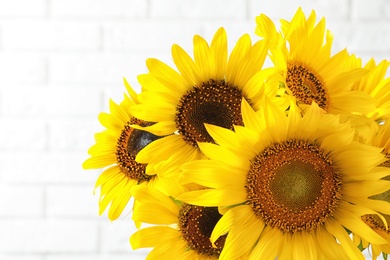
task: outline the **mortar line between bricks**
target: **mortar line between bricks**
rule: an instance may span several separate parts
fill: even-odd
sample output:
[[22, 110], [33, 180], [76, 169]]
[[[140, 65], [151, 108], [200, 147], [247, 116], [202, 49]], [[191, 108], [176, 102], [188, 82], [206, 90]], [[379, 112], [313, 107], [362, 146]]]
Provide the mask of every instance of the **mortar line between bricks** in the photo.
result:
[[100, 42], [99, 41], [98, 47], [98, 51], [102, 53], [103, 51], [104, 53], [105, 47], [105, 42], [104, 40], [105, 36], [105, 32], [104, 27], [101, 23], [99, 26], [99, 31], [98, 29], [99, 36], [98, 38]]
[[249, 20], [253, 17], [250, 16], [250, 3], [249, 1], [251, 0], [246, 0], [245, 4], [246, 4], [245, 12], [246, 12], [245, 16], [247, 20]]
[[151, 0], [145, 0], [146, 2], [146, 11], [145, 15], [147, 19], [150, 19], [151, 17]]
[[48, 218], [47, 199], [48, 199], [47, 192], [47, 185], [45, 184], [43, 185], [42, 186], [43, 190], [43, 194], [42, 199], [43, 199], [42, 206], [42, 219], [46, 219]]
[[47, 17], [47, 19], [50, 19], [51, 13], [50, 11], [51, 7], [51, 0], [46, 0], [46, 3], [45, 8], [46, 6], [45, 13], [45, 17]]
[[347, 4], [348, 6], [348, 11], [349, 9], [347, 20], [348, 18], [349, 23], [350, 22], [353, 20], [354, 14], [354, 9], [355, 3], [354, 5], [354, 0], [348, 0]]

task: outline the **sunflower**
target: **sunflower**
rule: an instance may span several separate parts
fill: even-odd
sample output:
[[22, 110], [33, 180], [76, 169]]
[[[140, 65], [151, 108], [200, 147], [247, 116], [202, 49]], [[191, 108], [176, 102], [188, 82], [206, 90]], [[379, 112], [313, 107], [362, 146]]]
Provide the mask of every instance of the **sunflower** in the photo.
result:
[[387, 119], [390, 115], [390, 78], [386, 78], [386, 74], [390, 63], [386, 59], [377, 64], [374, 59], [370, 59], [364, 67], [369, 70], [369, 73], [360, 80], [353, 85], [353, 89], [363, 91], [367, 93], [374, 98], [376, 107], [375, 110], [368, 115], [371, 118], [377, 121], [383, 121]]
[[[138, 79], [145, 90], [140, 96], [140, 104], [131, 108], [132, 113], [139, 119], [156, 122], [154, 126], [143, 128], [146, 130], [157, 135], [166, 135], [173, 132], [177, 134], [164, 137], [154, 142], [138, 154], [137, 161], [143, 163], [148, 163], [163, 160], [175, 160], [175, 165], [179, 165], [189, 160], [204, 158], [198, 147], [197, 142], [214, 142], [204, 127], [204, 123], [213, 124], [233, 130], [233, 125], [242, 125], [242, 119], [240, 107], [242, 97], [246, 99], [256, 110], [260, 108], [259, 97], [264, 94], [275, 97], [277, 93], [279, 81], [270, 79], [278, 76], [274, 69], [261, 70], [268, 50], [266, 41], [259, 41], [252, 45], [249, 35], [244, 35], [239, 39], [228, 58], [227, 34], [221, 27], [214, 36], [210, 45], [199, 35], [194, 36], [194, 60], [179, 45], [172, 45], [172, 55], [177, 71], [157, 59], [148, 59], [146, 63], [149, 70], [148, 74], [140, 75]], [[263, 85], [267, 83], [267, 89]]]
[[175, 201], [155, 189], [145, 186], [136, 186], [132, 190], [136, 202], [133, 214], [133, 221], [151, 224], [147, 227], [139, 230], [130, 237], [130, 242], [133, 249], [144, 248], [154, 248], [149, 254], [146, 259], [192, 259], [207, 260], [218, 259], [224, 244], [226, 236], [222, 236], [212, 245], [209, 238], [215, 225], [221, 217], [217, 207], [204, 207], [191, 205]]
[[83, 169], [95, 169], [106, 168], [97, 179], [95, 189], [100, 187], [99, 213], [102, 214], [109, 205], [108, 218], [114, 220], [119, 217], [131, 198], [131, 188], [136, 185], [150, 185], [155, 187], [168, 193], [174, 194], [182, 192], [178, 179], [169, 178], [161, 179], [152, 174], [145, 174], [145, 168], [146, 166], [135, 161], [136, 155], [147, 145], [160, 137], [144, 131], [132, 128], [131, 125], [138, 125], [145, 126], [153, 124], [136, 118], [129, 113], [129, 108], [138, 103], [137, 95], [125, 79], [125, 86], [130, 96], [125, 94], [123, 100], [119, 105], [110, 100], [110, 113], [103, 112], [99, 116], [99, 121], [107, 129], [95, 135], [95, 143], [88, 151], [91, 157], [86, 160], [83, 164]]
[[333, 37], [329, 31], [325, 30], [325, 20], [321, 19], [316, 25], [316, 15], [314, 10], [307, 19], [300, 7], [290, 22], [286, 21], [282, 21], [282, 32], [277, 32], [274, 24], [266, 15], [262, 14], [256, 18], [256, 34], [265, 39], [271, 42], [270, 47], [270, 57], [276, 68], [283, 72], [283, 84], [286, 88], [287, 93], [294, 99], [303, 110], [314, 101], [323, 109], [330, 113], [338, 114], [369, 113], [373, 111], [375, 107], [373, 99], [368, 95], [362, 91], [352, 90], [352, 84], [362, 78], [368, 71], [358, 67], [355, 61], [355, 57], [351, 55], [344, 49], [331, 57], [331, 50]]
[[[371, 214], [369, 215], [364, 215], [362, 218], [366, 224], [372, 228], [376, 232], [388, 241], [386, 244], [375, 244], [371, 242], [372, 254], [374, 260], [382, 253], [386, 254], [390, 254], [390, 214], [383, 214], [383, 218], [387, 221], [385, 222], [380, 218], [376, 215]], [[383, 148], [383, 152], [388, 160], [381, 164], [382, 167], [386, 167], [390, 169], [390, 122], [386, 122], [379, 130], [377, 135], [373, 141], [373, 145]], [[390, 202], [390, 175], [381, 178], [384, 180], [388, 181], [388, 190], [382, 193], [368, 197], [373, 200], [380, 200]], [[363, 248], [367, 248], [369, 246], [370, 242], [365, 240], [360, 237], [355, 235], [354, 238], [356, 244], [361, 244]]]
[[224, 248], [219, 259], [234, 259], [248, 253], [250, 259], [329, 259], [364, 259], [363, 255], [350, 238], [348, 230], [375, 244], [386, 244], [386, 240], [368, 227], [360, 217], [367, 214], [390, 214], [390, 206], [388, 202], [368, 199], [372, 195], [384, 192], [388, 189], [388, 183], [382, 177], [389, 175], [389, 169], [377, 166], [386, 160], [379, 148], [354, 141], [354, 130], [347, 124], [340, 123], [338, 116], [326, 113], [314, 102], [302, 117], [295, 104], [291, 105], [288, 116], [271, 102], [264, 100], [261, 111], [255, 112], [243, 99], [242, 110], [244, 126], [236, 126], [234, 131], [207, 124], [206, 128], [217, 144], [199, 142], [199, 147], [210, 160], [197, 160], [183, 165], [183, 178], [210, 188], [202, 190], [186, 192], [176, 199], [195, 205], [204, 206], [219, 206], [224, 214], [217, 224], [210, 238], [214, 242], [221, 236], [227, 234]]

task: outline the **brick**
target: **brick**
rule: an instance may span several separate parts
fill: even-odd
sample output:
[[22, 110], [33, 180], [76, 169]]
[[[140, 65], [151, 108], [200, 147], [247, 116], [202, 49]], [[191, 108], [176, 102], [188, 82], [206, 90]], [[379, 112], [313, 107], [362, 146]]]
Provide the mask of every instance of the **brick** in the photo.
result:
[[102, 254], [96, 255], [98, 254], [92, 255], [79, 255], [75, 254], [67, 255], [50, 255], [45, 258], [45, 260], [70, 260], [68, 259], [77, 260], [130, 260], [128, 259], [135, 260], [144, 260], [146, 257], [146, 253], [137, 253], [133, 252], [129, 254]]
[[48, 132], [49, 130], [48, 146], [50, 150], [57, 151], [59, 150], [64, 151], [87, 151], [90, 146], [94, 144], [94, 133], [102, 131], [104, 129], [98, 121], [97, 117], [97, 113], [94, 119], [89, 120], [85, 119], [54, 119], [49, 121]]
[[45, 123], [43, 120], [28, 119], [6, 118], [0, 118], [0, 150], [42, 150], [46, 148], [47, 142], [47, 131]]
[[93, 185], [74, 185], [70, 186], [66, 185], [50, 185], [46, 190], [46, 212], [49, 217], [57, 217], [68, 218], [66, 217], [77, 218], [90, 217], [97, 218], [99, 217], [98, 212], [98, 195], [93, 196]]
[[[4, 52], [0, 54], [0, 83], [40, 83], [44, 82], [47, 78], [47, 63], [43, 55], [38, 54], [26, 53], [18, 53]], [[5, 87], [10, 87], [4, 84], [0, 84], [0, 88]]]
[[131, 247], [129, 240], [130, 236], [136, 231], [136, 228], [133, 221], [132, 221], [130, 216], [126, 215], [125, 216], [121, 216], [121, 218], [113, 222], [109, 222], [105, 221], [100, 223], [101, 237], [101, 243], [100, 247], [102, 253], [125, 253], [130, 254], [133, 252], [139, 253], [139, 250], [133, 251]]
[[15, 151], [15, 152], [0, 153], [0, 168], [1, 180], [8, 183], [17, 184], [89, 184], [92, 188], [100, 171], [96, 170], [86, 170], [82, 169], [82, 164], [84, 160], [88, 158], [87, 152], [81, 153], [71, 152], [73, 153], [55, 152], [36, 152]]
[[96, 225], [93, 221], [81, 220], [56, 220], [52, 219], [32, 220], [28, 220], [14, 219], [0, 222], [0, 230], [3, 230], [0, 234], [0, 251], [6, 253], [80, 253], [93, 253], [98, 251], [98, 234]]
[[67, 83], [92, 85], [111, 84], [118, 86], [123, 86], [123, 76], [129, 79], [141, 73], [144, 73], [146, 69], [144, 55], [136, 53], [132, 53], [98, 53], [90, 54], [86, 53], [72, 54], [55, 54], [51, 55], [49, 60], [50, 68], [50, 78], [54, 83], [59, 84]]
[[45, 0], [15, 0], [11, 1], [0, 1], [0, 17], [31, 17], [42, 16], [46, 15], [47, 6], [46, 5], [47, 1]]
[[285, 1], [281, 0], [267, 1], [248, 0], [249, 2], [249, 19], [253, 22], [255, 27], [255, 17], [262, 13], [273, 19], [274, 23], [279, 26], [279, 20], [281, 19], [290, 20], [300, 6], [308, 17], [311, 11], [315, 10], [318, 18], [325, 17], [327, 21], [330, 19], [346, 19], [350, 16], [349, 4], [349, 0], [330, 0], [326, 1], [314, 0], [307, 0]]
[[44, 195], [43, 188], [39, 187], [33, 187], [22, 185], [13, 185], [1, 184], [0, 187], [0, 224], [3, 217], [11, 217], [30, 218], [41, 217], [43, 216], [44, 200]]
[[371, 55], [375, 52], [386, 52], [390, 51], [390, 22], [383, 22], [379, 23], [375, 22], [354, 22], [352, 23], [330, 23], [329, 26], [334, 34], [335, 44], [341, 48], [347, 48], [351, 53], [359, 52], [367, 52], [372, 53]]
[[16, 21], [4, 22], [2, 25], [2, 37], [3, 41], [2, 46], [4, 50], [22, 50], [35, 51], [39, 50], [52, 51], [61, 51], [70, 50], [74, 51], [87, 50], [99, 50], [101, 42], [99, 23], [75, 21], [58, 21], [42, 20], [38, 21], [24, 20], [14, 20]]
[[[125, 91], [126, 92], [125, 88], [123, 84], [115, 84], [115, 86], [111, 86], [110, 88], [105, 88], [103, 91], [103, 111], [108, 112], [109, 112], [109, 101], [111, 98], [114, 102], [119, 103], [123, 100], [124, 96]], [[136, 75], [133, 75], [133, 76], [130, 81], [128, 78], [129, 83], [136, 92], [139, 93], [141, 92], [141, 87], [139, 83], [137, 82]]]
[[158, 23], [154, 20], [119, 22], [111, 22], [103, 25], [104, 39], [104, 48], [110, 50], [124, 50], [147, 51], [151, 55], [156, 51], [161, 51], [170, 55], [172, 45], [176, 43], [186, 49], [192, 46], [192, 39], [194, 34], [202, 34], [202, 23], [198, 21], [176, 20], [161, 20]]
[[213, 1], [203, 0], [194, 1], [170, 0], [165, 1], [155, 0], [151, 0], [150, 15], [154, 18], [168, 18], [197, 19], [211, 19], [220, 18], [239, 19], [243, 19], [246, 17], [246, 13], [247, 7], [246, 2], [242, 1], [232, 0], [217, 0]]
[[204, 33], [202, 37], [206, 39], [208, 43], [211, 43], [212, 39], [216, 32], [222, 26], [226, 31], [228, 39], [228, 44], [230, 52], [235, 44], [241, 36], [245, 34], [249, 34], [252, 39], [252, 44], [260, 38], [255, 36], [254, 31], [254, 25], [252, 21], [241, 20], [239, 21], [233, 21], [222, 19], [221, 20], [205, 21], [202, 22], [202, 25]]
[[72, 88], [59, 88], [37, 87], [34, 88], [19, 88], [15, 89], [9, 88], [2, 91], [3, 95], [7, 97], [2, 99], [0, 106], [0, 111], [7, 116], [32, 117], [38, 117], [42, 118], [46, 117], [69, 118], [91, 116], [96, 116], [100, 110], [101, 104], [101, 92], [86, 88], [82, 89]]
[[366, 19], [370, 19], [377, 20], [379, 24], [384, 19], [388, 18], [390, 14], [390, 7], [387, 0], [364, 1], [358, 0], [352, 0], [351, 4], [352, 16], [355, 19], [360, 19], [358, 20]]
[[147, 1], [141, 0], [135, 0], [131, 1], [123, 0], [52, 0], [50, 7], [50, 14], [55, 17], [108, 17], [117, 19], [120, 18], [124, 18], [145, 17], [147, 12]]
[[30, 254], [20, 254], [16, 255], [12, 254], [6, 254], [0, 253], [0, 259], [9, 260], [44, 260], [44, 257], [42, 256], [33, 256]]

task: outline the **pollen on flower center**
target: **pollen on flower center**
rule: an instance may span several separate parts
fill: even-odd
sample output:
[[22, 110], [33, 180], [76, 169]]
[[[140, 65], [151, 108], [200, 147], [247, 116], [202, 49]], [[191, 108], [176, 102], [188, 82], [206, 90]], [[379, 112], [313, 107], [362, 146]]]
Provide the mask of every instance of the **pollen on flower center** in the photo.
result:
[[189, 248], [193, 250], [202, 255], [210, 257], [219, 257], [225, 243], [226, 235], [222, 236], [215, 242], [214, 246], [211, 244], [210, 239], [211, 234], [216, 224], [222, 216], [219, 213], [217, 207], [204, 207], [186, 204], [183, 204], [180, 210], [179, 215], [179, 228], [182, 234], [183, 239], [187, 242]]
[[268, 225], [278, 228], [283, 232], [311, 231], [324, 222], [327, 217], [331, 216], [341, 197], [341, 179], [335, 168], [333, 167], [331, 158], [314, 143], [302, 140], [297, 140], [293, 139], [278, 143], [272, 144], [254, 158], [251, 163], [251, 168], [248, 174], [247, 184], [248, 202], [257, 217], [261, 219]]
[[321, 108], [327, 111], [329, 106], [329, 98], [322, 79], [318, 74], [310, 68], [305, 65], [301, 63], [295, 62], [289, 62], [287, 65], [287, 70], [286, 83], [288, 87], [292, 92], [295, 97], [301, 102], [305, 104], [310, 105], [313, 101], [317, 103]]
[[116, 149], [116, 156], [118, 165], [121, 170], [128, 178], [137, 180], [139, 183], [145, 181], [151, 180], [154, 176], [145, 174], [146, 164], [141, 164], [135, 161], [135, 158], [139, 151], [147, 145], [160, 137], [152, 134], [148, 132], [132, 128], [130, 125], [134, 125], [147, 126], [154, 124], [152, 123], [143, 121], [133, 117], [124, 127], [120, 136], [118, 139]]
[[180, 103], [177, 108], [175, 120], [177, 128], [182, 135], [185, 141], [195, 147], [197, 147], [197, 142], [213, 142], [212, 138], [208, 133], [204, 125], [206, 123], [215, 125], [230, 129], [233, 129], [233, 125], [243, 125], [241, 114], [241, 101], [243, 97], [242, 92], [236, 87], [231, 85], [223, 80], [219, 81], [210, 80], [210, 81], [204, 83], [200, 86], [196, 86], [181, 97]]
[[390, 215], [382, 214], [383, 216], [386, 220], [388, 224], [387, 223], [387, 227], [384, 223], [380, 218], [380, 217], [376, 215], [370, 214], [371, 215], [366, 215], [362, 216], [362, 220], [375, 231], [383, 232], [389, 235], [390, 235]]
[[[387, 160], [380, 165], [381, 166], [390, 168], [390, 153], [386, 153], [388, 154], [385, 154]], [[388, 179], [389, 181], [390, 179], [390, 178]]]

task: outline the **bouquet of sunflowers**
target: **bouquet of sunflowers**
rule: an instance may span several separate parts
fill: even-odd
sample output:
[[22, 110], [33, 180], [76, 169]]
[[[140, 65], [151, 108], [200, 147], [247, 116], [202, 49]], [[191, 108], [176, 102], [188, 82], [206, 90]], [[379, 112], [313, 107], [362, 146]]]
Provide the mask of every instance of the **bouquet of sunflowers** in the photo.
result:
[[[344, 50], [332, 55], [331, 50], [333, 37], [322, 18], [318, 23], [314, 10], [307, 18], [300, 8], [290, 21], [281, 20], [280, 31], [266, 15], [256, 17], [256, 33], [259, 38], [254, 41], [246, 34], [241, 37], [229, 53], [227, 35], [223, 28], [218, 29], [210, 43], [197, 34], [193, 39], [193, 57], [177, 45], [172, 45], [172, 56], [176, 69], [156, 59], [146, 60], [148, 72], [137, 77], [142, 92], [137, 94], [125, 80], [126, 93], [120, 105], [110, 100], [110, 113], [100, 113], [99, 120], [106, 129], [95, 135], [96, 143], [89, 150], [90, 157], [82, 164], [85, 169], [105, 168], [95, 184], [100, 190], [99, 208], [100, 214], [107, 210], [109, 219], [116, 220], [133, 197], [132, 218], [138, 229], [130, 238], [132, 249], [153, 247], [146, 259], [364, 259], [363, 250], [368, 249], [374, 260], [379, 256], [386, 258], [390, 250], [390, 78], [386, 78], [389, 62], [384, 60], [378, 64], [372, 59], [363, 65], [360, 59]], [[265, 67], [264, 62], [268, 57], [274, 66]]]

